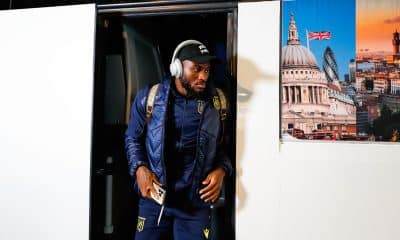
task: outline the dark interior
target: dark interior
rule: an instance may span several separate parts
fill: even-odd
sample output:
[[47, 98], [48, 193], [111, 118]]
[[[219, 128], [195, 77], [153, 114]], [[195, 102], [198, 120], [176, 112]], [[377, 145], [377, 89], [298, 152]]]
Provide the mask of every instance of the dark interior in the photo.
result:
[[[145, 5], [150, 3], [159, 4], [167, 1], [163, 0], [2, 0], [0, 3], [0, 10], [7, 9], [17, 9], [30, 8], [43, 7], [58, 6], [80, 4], [87, 4], [91, 3], [102, 4], [132, 4]], [[169, 0], [169, 2], [181, 3], [185, 3], [216, 2], [237, 2], [237, 0], [211, 0], [213, 1], [207, 0]]]
[[[213, 68], [210, 79], [219, 87], [223, 89], [229, 100], [231, 114], [226, 122], [228, 137], [228, 147], [227, 151], [231, 158], [235, 170], [235, 148], [236, 76], [234, 46], [236, 36], [233, 31], [235, 23], [235, 10], [229, 9], [212, 12], [181, 12], [174, 14], [157, 14], [149, 16], [122, 13], [118, 12], [108, 13], [99, 13], [97, 17], [96, 36], [96, 60], [92, 158], [90, 232], [90, 240], [106, 239], [133, 240], [136, 227], [136, 208], [138, 199], [132, 191], [133, 182], [128, 173], [127, 163], [124, 148], [124, 132], [126, 128], [129, 114], [131, 101], [135, 96], [137, 91], [145, 85], [159, 82], [164, 75], [169, 74], [169, 66], [174, 49], [182, 41], [188, 39], [195, 39], [204, 43], [213, 54], [218, 56], [221, 62]], [[215, 234], [211, 239], [234, 239], [235, 175], [227, 177], [224, 193], [213, 210], [212, 230]], [[106, 202], [107, 181], [112, 175], [112, 182], [112, 197]], [[106, 204], [112, 206], [112, 217], [106, 220]]]

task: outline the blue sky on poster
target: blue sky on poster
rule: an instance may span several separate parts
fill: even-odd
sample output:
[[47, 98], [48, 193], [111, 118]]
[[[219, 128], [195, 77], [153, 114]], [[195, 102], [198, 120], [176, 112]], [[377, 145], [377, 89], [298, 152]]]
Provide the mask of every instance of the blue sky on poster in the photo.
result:
[[320, 31], [330, 31], [332, 35], [331, 40], [314, 40], [310, 41], [310, 49], [313, 53], [321, 70], [322, 65], [323, 53], [328, 45], [333, 50], [339, 69], [339, 76], [340, 80], [344, 80], [344, 75], [349, 73], [349, 66], [350, 59], [355, 59], [356, 45], [355, 16], [356, 12], [355, 5], [355, 0], [338, 0], [334, 1], [324, 0], [296, 0], [286, 1], [284, 0], [282, 4], [282, 46], [286, 46], [288, 37], [288, 29], [290, 18], [290, 13], [293, 12], [299, 34], [300, 41], [303, 46], [307, 47], [306, 30], [315, 32]]

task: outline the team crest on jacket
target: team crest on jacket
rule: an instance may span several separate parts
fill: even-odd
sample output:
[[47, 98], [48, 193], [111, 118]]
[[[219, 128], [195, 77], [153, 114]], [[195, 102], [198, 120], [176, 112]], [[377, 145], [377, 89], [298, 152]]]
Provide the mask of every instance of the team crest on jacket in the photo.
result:
[[207, 240], [209, 237], [210, 230], [207, 228], [206, 228], [203, 230], [204, 236]]
[[146, 218], [140, 217], [139, 215], [137, 225], [137, 231], [139, 232], [143, 231], [144, 225]]

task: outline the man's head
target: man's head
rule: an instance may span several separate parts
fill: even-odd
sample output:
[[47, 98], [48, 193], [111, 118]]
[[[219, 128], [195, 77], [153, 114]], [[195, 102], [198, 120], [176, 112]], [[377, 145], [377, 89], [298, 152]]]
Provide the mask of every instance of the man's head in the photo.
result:
[[207, 81], [208, 81], [210, 71], [211, 63], [217, 59], [216, 57], [211, 55], [206, 47], [202, 44], [198, 43], [184, 45], [178, 52], [177, 57], [179, 59], [182, 66], [182, 70], [181, 75], [177, 74], [175, 82], [179, 92], [179, 87], [183, 87], [184, 91], [183, 95], [191, 96], [200, 94], [205, 90]]

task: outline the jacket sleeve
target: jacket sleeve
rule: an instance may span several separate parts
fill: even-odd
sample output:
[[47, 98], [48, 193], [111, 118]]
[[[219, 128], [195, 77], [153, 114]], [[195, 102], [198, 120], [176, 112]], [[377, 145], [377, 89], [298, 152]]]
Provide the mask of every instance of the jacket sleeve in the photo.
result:
[[149, 166], [145, 144], [146, 132], [146, 110], [145, 112], [147, 96], [149, 90], [149, 86], [139, 91], [131, 107], [130, 119], [129, 122], [128, 127], [125, 133], [125, 146], [126, 156], [128, 161], [128, 165], [129, 173], [134, 179], [135, 177], [136, 171], [139, 166]]

